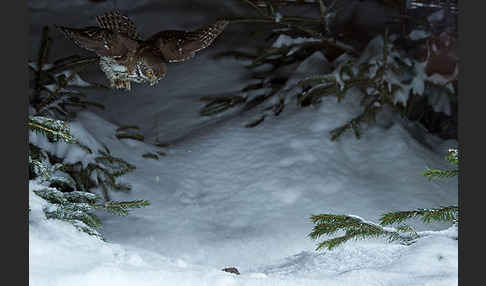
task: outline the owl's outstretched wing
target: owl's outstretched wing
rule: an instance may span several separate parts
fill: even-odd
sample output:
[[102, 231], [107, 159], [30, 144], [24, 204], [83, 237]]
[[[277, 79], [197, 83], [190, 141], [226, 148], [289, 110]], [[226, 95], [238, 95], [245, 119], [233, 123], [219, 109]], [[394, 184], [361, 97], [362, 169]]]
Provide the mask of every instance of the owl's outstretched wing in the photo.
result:
[[132, 39], [137, 40], [139, 39], [139, 35], [136, 30], [136, 26], [134, 22], [127, 16], [121, 14], [120, 10], [114, 10], [101, 15], [96, 17], [96, 20], [99, 26], [99, 27], [103, 28], [123, 34], [127, 36]]
[[56, 26], [58, 28], [70, 39], [78, 46], [89, 51], [95, 52], [98, 56], [119, 58], [120, 57], [124, 57], [129, 51], [133, 51], [137, 49], [138, 45], [136, 41], [121, 34], [113, 32], [112, 30], [97, 27], [93, 27], [79, 28], [81, 29]]
[[168, 30], [157, 33], [148, 39], [146, 43], [152, 46], [154, 50], [161, 54], [167, 62], [178, 62], [187, 60], [195, 56], [195, 53], [209, 46], [223, 31], [229, 22], [222, 20], [213, 24], [205, 26], [193, 31], [185, 32], [187, 31]]

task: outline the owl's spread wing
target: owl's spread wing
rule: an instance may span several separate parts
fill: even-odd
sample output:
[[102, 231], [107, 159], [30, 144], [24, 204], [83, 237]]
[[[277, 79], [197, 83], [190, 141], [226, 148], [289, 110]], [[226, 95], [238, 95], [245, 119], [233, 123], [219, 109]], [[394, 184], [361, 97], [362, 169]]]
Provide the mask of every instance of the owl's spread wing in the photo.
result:
[[213, 24], [202, 27], [196, 30], [187, 32], [183, 31], [172, 30], [162, 31], [154, 35], [146, 41], [150, 45], [165, 58], [168, 62], [178, 62], [187, 60], [195, 56], [195, 53], [207, 47], [221, 34], [229, 22], [221, 20]]
[[134, 22], [127, 16], [121, 14], [119, 10], [115, 10], [106, 13], [102, 15], [96, 17], [97, 22], [99, 27], [114, 31], [120, 33], [124, 34], [131, 38], [136, 40], [140, 38], [136, 30], [136, 26]]
[[95, 52], [98, 56], [119, 58], [126, 56], [128, 52], [137, 50], [139, 44], [134, 40], [123, 35], [104, 28], [94, 27], [81, 28], [81, 29], [72, 28], [57, 26], [62, 32], [78, 46], [89, 51]]

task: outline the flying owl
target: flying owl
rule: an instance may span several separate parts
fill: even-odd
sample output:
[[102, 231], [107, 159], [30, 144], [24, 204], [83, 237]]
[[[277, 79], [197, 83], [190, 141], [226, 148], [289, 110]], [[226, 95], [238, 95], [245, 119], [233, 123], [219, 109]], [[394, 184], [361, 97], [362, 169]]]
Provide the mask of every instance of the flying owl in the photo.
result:
[[95, 52], [100, 58], [99, 64], [101, 69], [106, 75], [110, 82], [112, 88], [123, 88], [130, 91], [130, 81], [138, 83], [148, 82], [153, 87], [166, 73], [166, 63], [179, 62], [193, 58], [197, 52], [209, 46], [222, 32], [227, 25], [229, 21], [221, 20], [192, 31], [169, 30], [158, 32], [146, 40], [142, 40], [137, 32], [134, 22], [126, 16], [115, 10], [96, 17], [98, 25], [82, 28], [72, 28], [57, 26], [62, 32], [78, 46], [89, 51]]

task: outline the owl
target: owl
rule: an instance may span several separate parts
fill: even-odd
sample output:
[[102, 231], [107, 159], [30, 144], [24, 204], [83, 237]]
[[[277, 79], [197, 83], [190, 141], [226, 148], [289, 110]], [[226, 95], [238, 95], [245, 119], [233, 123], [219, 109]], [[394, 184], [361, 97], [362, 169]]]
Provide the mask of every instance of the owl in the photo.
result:
[[99, 65], [109, 80], [112, 88], [130, 90], [130, 82], [143, 83], [147, 82], [152, 86], [166, 76], [166, 63], [179, 62], [193, 58], [197, 52], [209, 46], [223, 32], [229, 21], [221, 20], [192, 31], [167, 30], [156, 33], [146, 40], [142, 40], [136, 29], [134, 22], [126, 16], [115, 10], [96, 17], [98, 26], [93, 26], [81, 28], [72, 28], [57, 26], [62, 32], [78, 46], [89, 51], [95, 52], [100, 59]]

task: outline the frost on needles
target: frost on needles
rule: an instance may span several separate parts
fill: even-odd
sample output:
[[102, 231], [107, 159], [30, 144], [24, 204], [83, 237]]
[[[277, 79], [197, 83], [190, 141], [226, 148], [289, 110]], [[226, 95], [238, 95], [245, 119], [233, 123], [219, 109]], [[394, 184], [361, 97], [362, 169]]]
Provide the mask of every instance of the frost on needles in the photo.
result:
[[[111, 213], [119, 215], [127, 215], [130, 209], [148, 206], [148, 202], [144, 200], [126, 202], [104, 201], [97, 195], [86, 191], [78, 191], [80, 183], [75, 180], [76, 176], [70, 176], [69, 170], [73, 174], [72, 165], [60, 163], [52, 164], [47, 151], [30, 144], [29, 165], [31, 176], [40, 184], [45, 186], [45, 188], [32, 190], [35, 194], [51, 203], [44, 210], [46, 217], [68, 221], [81, 230], [89, 234], [102, 237], [96, 229], [102, 225], [93, 211], [97, 209], [103, 209]], [[51, 139], [53, 143], [61, 141], [72, 144], [77, 143], [70, 133], [69, 127], [63, 121], [35, 117], [31, 117], [29, 121], [29, 127], [33, 132], [38, 132]], [[133, 169], [125, 167], [127, 163], [120, 159], [112, 157], [102, 152], [103, 157], [96, 157], [96, 163], [104, 163], [119, 164], [125, 168], [113, 168], [117, 171], [110, 173], [108, 169], [91, 162], [85, 170], [99, 170], [102, 177], [97, 182], [105, 189], [107, 183], [116, 188], [122, 188], [115, 181], [115, 176], [119, 176]]]

